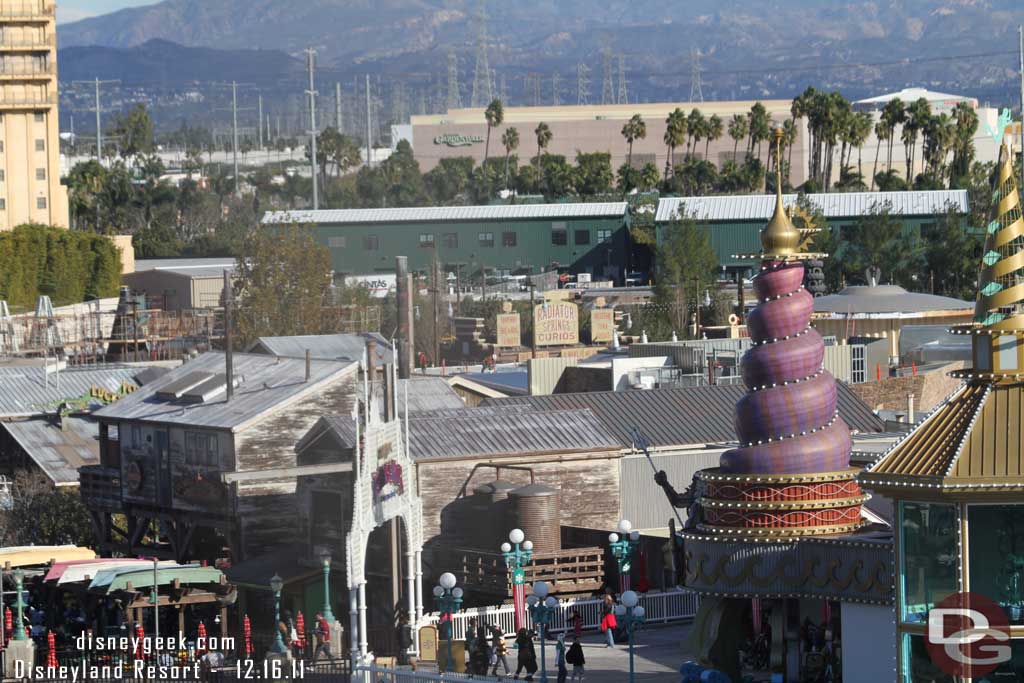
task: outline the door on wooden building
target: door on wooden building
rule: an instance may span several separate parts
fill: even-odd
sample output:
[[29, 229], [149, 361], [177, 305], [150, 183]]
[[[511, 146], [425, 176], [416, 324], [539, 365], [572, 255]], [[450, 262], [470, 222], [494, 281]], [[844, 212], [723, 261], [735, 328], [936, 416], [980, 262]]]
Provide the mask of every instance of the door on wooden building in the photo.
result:
[[171, 477], [171, 469], [169, 453], [169, 439], [167, 430], [156, 430], [155, 437], [157, 460], [159, 470], [158, 485], [158, 501], [159, 505], [170, 507], [172, 502], [171, 497], [172, 486]]

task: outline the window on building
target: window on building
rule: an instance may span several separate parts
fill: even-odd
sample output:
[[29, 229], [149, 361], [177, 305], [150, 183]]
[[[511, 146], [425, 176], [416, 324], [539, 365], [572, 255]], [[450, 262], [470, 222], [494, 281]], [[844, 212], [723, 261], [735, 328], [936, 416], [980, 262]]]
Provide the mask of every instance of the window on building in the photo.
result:
[[46, 168], [36, 168], [36, 179], [40, 181], [46, 180]]
[[0, 210], [5, 210], [6, 208], [6, 202], [5, 198], [0, 198]]
[[517, 247], [517, 233], [513, 231], [507, 231], [502, 233], [502, 243], [504, 247]]
[[36, 205], [37, 203], [37, 209], [47, 209], [47, 201], [46, 197], [37, 197]]
[[435, 244], [435, 235], [430, 233], [419, 234], [419, 246], [422, 248], [434, 248]]
[[[4, 141], [0, 140], [0, 153], [3, 153], [4, 151]], [[0, 115], [0, 121], [2, 121], [2, 115]]]
[[445, 233], [443, 236], [443, 246], [447, 249], [451, 249], [458, 248], [458, 233]]
[[219, 446], [217, 436], [213, 434], [185, 431], [185, 459], [187, 464], [211, 466], [215, 467], [219, 465]]
[[377, 251], [379, 248], [379, 241], [377, 236], [373, 235], [368, 235], [363, 238], [363, 247], [365, 251]]
[[586, 245], [590, 245], [591, 234], [589, 229], [578, 229], [574, 231], [574, 244], [577, 246]]
[[346, 248], [347, 240], [345, 236], [335, 236], [328, 238], [328, 244], [329, 248], [340, 249]]
[[43, 123], [45, 120], [45, 114], [42, 112], [35, 112], [34, 117], [35, 122], [39, 123]]
[[494, 247], [494, 237], [493, 233], [489, 232], [482, 232], [478, 234], [478, 242], [479, 246], [484, 247]]
[[567, 231], [563, 223], [563, 227], [552, 227], [551, 240], [552, 245], [559, 246], [563, 246], [567, 245]]
[[612, 239], [612, 230], [608, 229], [599, 229], [597, 232], [597, 238], [599, 243], [611, 243]]
[[969, 505], [968, 510], [968, 552], [970, 567], [968, 575], [970, 593], [985, 595], [1003, 607], [1012, 625], [1024, 625], [1024, 526], [1021, 522], [1024, 517], [1024, 505]]
[[130, 429], [131, 441], [131, 448], [141, 448], [143, 444], [141, 432], [141, 427], [137, 425], [132, 425]]
[[925, 623], [928, 610], [948, 596], [958, 591], [958, 567], [959, 561], [958, 538], [959, 523], [955, 505], [907, 501], [901, 503], [899, 519], [901, 527], [902, 565], [900, 569], [903, 610], [902, 621], [912, 623]]
[[45, 139], [35, 139], [35, 151], [42, 152], [46, 150], [45, 143]]
[[1, 169], [0, 170], [0, 182], [4, 182], [5, 180], [5, 170]]

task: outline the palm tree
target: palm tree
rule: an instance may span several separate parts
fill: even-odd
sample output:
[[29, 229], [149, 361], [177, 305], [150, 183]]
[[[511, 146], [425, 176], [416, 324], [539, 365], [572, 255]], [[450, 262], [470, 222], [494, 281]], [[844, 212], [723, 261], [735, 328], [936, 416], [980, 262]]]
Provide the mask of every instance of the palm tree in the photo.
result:
[[636, 139], [644, 139], [646, 136], [646, 124], [640, 114], [634, 114], [629, 121], [624, 124], [621, 133], [628, 143], [627, 166], [632, 167], [631, 161], [633, 148], [633, 144]]
[[703, 115], [699, 109], [694, 109], [689, 114], [687, 120], [688, 131], [692, 142], [692, 151], [688, 148], [688, 155], [695, 154], [696, 145], [705, 128], [705, 120]]
[[974, 109], [966, 102], [960, 102], [954, 107], [953, 114], [956, 124], [956, 136], [954, 152], [954, 157], [950, 171], [950, 181], [964, 176], [968, 173], [971, 161], [975, 154], [973, 139], [979, 124], [977, 115]]
[[503, 105], [500, 99], [494, 99], [487, 107], [484, 113], [487, 125], [487, 131], [484, 162], [486, 162], [489, 156], [489, 143], [492, 129], [502, 125], [504, 118], [504, 112]]
[[760, 102], [756, 102], [752, 107], [748, 115], [749, 123], [749, 132], [751, 144], [751, 152], [755, 144], [757, 147], [757, 159], [761, 160], [761, 143], [767, 140], [771, 137], [771, 122], [766, 109]]
[[504, 167], [505, 185], [505, 189], [508, 190], [509, 165], [509, 158], [512, 152], [518, 148], [520, 141], [520, 137], [518, 131], [515, 127], [509, 127], [504, 132], [502, 136], [502, 143], [505, 149], [505, 162]]
[[734, 147], [733, 160], [736, 160], [738, 145], [739, 142], [747, 137], [748, 133], [748, 121], [742, 114], [734, 114], [728, 126], [728, 134], [734, 141]]
[[906, 114], [904, 106], [902, 102], [899, 98], [894, 98], [888, 102], [882, 110], [881, 121], [885, 123], [887, 134], [885, 139], [888, 141], [887, 160], [887, 170], [892, 171], [892, 151], [895, 135], [895, 127], [904, 122]]
[[[869, 112], [856, 112], [852, 118], [850, 124], [850, 141], [852, 146], [857, 148], [858, 154], [858, 165], [857, 170], [862, 176], [862, 149], [872, 131], [872, 118]], [[852, 149], [850, 153], [852, 157]]]
[[659, 176], [657, 168], [654, 163], [647, 163], [640, 169], [639, 176], [639, 180], [640, 188], [645, 191], [648, 191], [657, 186], [659, 180]]
[[705, 132], [705, 161], [708, 157], [709, 149], [709, 145], [711, 141], [716, 141], [722, 137], [724, 127], [722, 119], [717, 115], [712, 115], [707, 121]]
[[536, 138], [538, 149], [536, 163], [537, 174], [538, 183], [540, 178], [540, 161], [542, 150], [546, 150], [553, 136], [548, 124], [544, 122], [540, 122], [534, 131]]
[[791, 173], [792, 165], [792, 154], [798, 134], [797, 127], [794, 119], [790, 118], [783, 121], [783, 133], [782, 142], [788, 153], [786, 164], [787, 166], [787, 177]]
[[663, 140], [667, 147], [668, 151], [665, 167], [665, 171], [664, 175], [666, 179], [670, 176], [670, 170], [674, 170], [674, 150], [685, 142], [685, 138], [687, 133], [687, 122], [685, 113], [677, 107], [674, 111], [670, 112], [666, 120], [666, 129]]
[[932, 117], [931, 107], [928, 101], [924, 98], [920, 98], [908, 107], [906, 128], [911, 128], [910, 141], [910, 150], [907, 180], [910, 184], [916, 159], [917, 136], [918, 132], [924, 130], [931, 121]]
[[873, 191], [874, 189], [881, 144], [889, 139], [889, 130], [884, 120], [880, 119], [874, 126], [874, 131], [877, 139], [876, 150], [876, 155], [870, 185], [870, 190]]

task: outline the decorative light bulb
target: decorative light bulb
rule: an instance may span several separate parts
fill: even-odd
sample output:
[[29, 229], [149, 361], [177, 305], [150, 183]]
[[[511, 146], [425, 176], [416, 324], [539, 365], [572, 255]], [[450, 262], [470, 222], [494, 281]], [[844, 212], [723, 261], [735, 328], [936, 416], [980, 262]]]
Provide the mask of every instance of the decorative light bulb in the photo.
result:
[[463, 597], [464, 593], [463, 589], [461, 587], [457, 587], [452, 590], [452, 594], [455, 598], [460, 599]]
[[623, 593], [620, 598], [622, 604], [630, 608], [634, 607], [638, 604], [639, 598], [636, 592], [629, 590]]
[[522, 544], [523, 549], [526, 551], [532, 551], [534, 547], [534, 544], [529, 540], [525, 540]]
[[619, 540], [619, 535], [615, 533], [611, 533], [608, 538], [611, 543], [617, 543]]
[[514, 544], [518, 544], [522, 543], [525, 537], [524, 532], [520, 529], [517, 528], [512, 530], [509, 534], [509, 540]]
[[623, 534], [628, 534], [632, 529], [632, 525], [630, 521], [626, 519], [624, 519], [619, 522], [618, 527], [618, 531]]
[[446, 572], [441, 575], [439, 580], [440, 586], [446, 589], [451, 589], [455, 587], [456, 583], [456, 577], [451, 572]]
[[512, 548], [511, 544], [507, 542], [501, 544], [501, 550], [503, 553], [507, 553], [511, 552]]
[[550, 589], [547, 583], [543, 581], [536, 581], [533, 586], [533, 593], [542, 599], [548, 596]]

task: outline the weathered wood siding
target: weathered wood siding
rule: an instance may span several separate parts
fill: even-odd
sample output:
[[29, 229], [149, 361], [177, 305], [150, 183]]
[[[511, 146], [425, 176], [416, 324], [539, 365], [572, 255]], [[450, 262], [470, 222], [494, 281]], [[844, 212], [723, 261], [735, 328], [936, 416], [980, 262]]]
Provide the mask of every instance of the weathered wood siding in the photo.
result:
[[[235, 470], [241, 472], [293, 467], [297, 465], [295, 446], [323, 414], [350, 414], [357, 385], [355, 381], [356, 367], [352, 372], [325, 386], [315, 394], [295, 401], [248, 428], [234, 435]], [[236, 515], [240, 525], [242, 559], [268, 552], [286, 540], [296, 541], [299, 524], [295, 477], [284, 477], [272, 480], [237, 484], [236, 489]]]
[[[459, 499], [458, 495], [476, 463], [525, 466], [533, 469], [537, 482], [561, 489], [561, 523], [565, 525], [614, 529], [619, 519], [620, 511], [619, 452], [586, 454], [545, 455], [435, 462], [424, 460], [417, 462], [417, 473], [423, 506], [424, 538], [429, 541], [443, 535], [445, 543], [472, 543], [472, 548], [488, 538], [495, 549], [504, 539], [511, 527], [501, 532], [490, 527], [500, 526], [494, 515], [481, 514], [472, 501], [473, 487], [497, 479], [494, 468], [479, 468], [466, 486], [467, 499]], [[529, 484], [529, 473], [517, 470], [502, 470], [502, 479], [520, 485]]]

